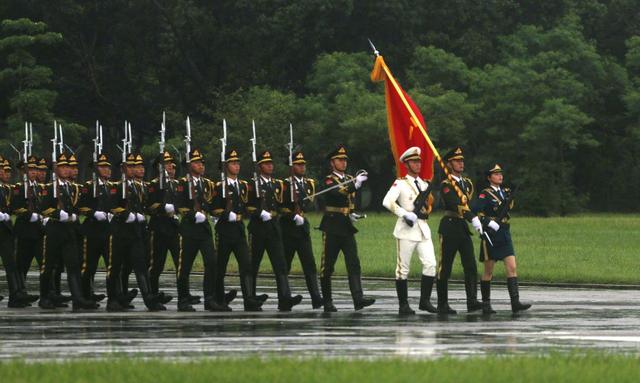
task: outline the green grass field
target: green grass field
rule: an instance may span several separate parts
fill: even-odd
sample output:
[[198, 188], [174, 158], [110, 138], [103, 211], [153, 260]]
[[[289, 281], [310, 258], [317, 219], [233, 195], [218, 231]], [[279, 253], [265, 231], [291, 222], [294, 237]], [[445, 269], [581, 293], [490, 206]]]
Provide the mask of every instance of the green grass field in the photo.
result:
[[447, 358], [423, 361], [391, 358], [366, 361], [364, 360], [275, 358], [255, 359], [222, 359], [182, 362], [154, 359], [123, 358], [94, 361], [74, 361], [41, 363], [7, 362], [0, 365], [0, 373], [3, 383], [26, 382], [90, 382], [94, 383], [107, 382], [161, 383], [166, 382], [265, 382], [269, 381], [286, 382], [411, 382], [415, 381], [460, 382], [524, 383], [529, 382], [574, 382], [587, 383], [614, 382], [618, 383], [636, 382], [640, 373], [640, 357], [599, 353], [583, 355], [518, 356], [514, 357], [476, 357], [465, 359]]
[[[640, 256], [640, 215], [591, 214], [568, 217], [541, 218], [527, 217], [516, 217], [512, 219], [512, 232], [518, 265], [518, 271], [521, 281], [552, 282], [609, 283], [639, 284]], [[396, 258], [396, 245], [392, 233], [396, 218], [389, 214], [375, 213], [356, 223], [359, 230], [357, 237], [363, 274], [367, 276], [394, 277]], [[312, 229], [315, 256], [318, 265], [322, 252], [321, 231]], [[436, 257], [439, 257], [437, 230], [441, 215], [435, 214], [429, 221], [436, 248]], [[415, 256], [412, 262], [411, 277], [419, 277], [421, 268], [418, 260]], [[462, 278], [462, 269], [457, 256], [453, 278]], [[309, 218], [313, 227], [318, 226], [321, 216], [313, 213]], [[503, 266], [497, 265], [495, 280], [504, 279]], [[340, 258], [336, 269], [338, 274], [345, 274], [344, 260]], [[299, 275], [302, 271], [296, 258], [292, 272]], [[266, 272], [270, 270], [268, 259], [264, 257], [262, 270]], [[476, 256], [479, 255], [479, 238], [475, 236]], [[236, 264], [231, 267], [236, 271]]]

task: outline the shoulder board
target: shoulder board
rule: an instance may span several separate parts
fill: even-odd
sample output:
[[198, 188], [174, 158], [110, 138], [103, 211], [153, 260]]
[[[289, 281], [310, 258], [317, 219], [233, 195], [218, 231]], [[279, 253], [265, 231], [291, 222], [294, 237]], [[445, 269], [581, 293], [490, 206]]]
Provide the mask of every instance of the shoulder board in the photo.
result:
[[248, 185], [248, 182], [244, 180], [242, 180], [239, 181], [241, 184]]

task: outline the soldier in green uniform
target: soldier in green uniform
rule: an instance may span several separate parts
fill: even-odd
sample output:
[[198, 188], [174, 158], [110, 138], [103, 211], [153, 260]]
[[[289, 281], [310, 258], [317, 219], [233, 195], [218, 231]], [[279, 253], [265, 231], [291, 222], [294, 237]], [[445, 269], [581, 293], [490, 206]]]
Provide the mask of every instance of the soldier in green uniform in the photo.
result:
[[40, 277], [40, 296], [39, 307], [46, 309], [56, 308], [56, 294], [54, 280], [56, 272], [61, 269], [62, 263], [67, 271], [67, 279], [73, 303], [73, 309], [95, 309], [98, 305], [93, 301], [85, 299], [82, 293], [80, 278], [80, 268], [76, 233], [73, 225], [78, 219], [78, 213], [77, 204], [79, 196], [79, 187], [69, 181], [71, 171], [66, 152], [58, 155], [55, 171], [58, 179], [44, 187], [41, 193], [41, 207], [42, 215], [48, 219], [45, 230], [42, 265]]
[[161, 164], [164, 176], [153, 179], [148, 185], [148, 211], [150, 216], [149, 225], [150, 267], [149, 265], [151, 289], [154, 293], [158, 294], [162, 303], [167, 303], [172, 299], [171, 295], [159, 291], [159, 278], [165, 267], [167, 252], [171, 252], [174, 265], [178, 265], [180, 246], [179, 219], [176, 208], [177, 199], [179, 195], [177, 191], [179, 181], [175, 179], [176, 171], [176, 164], [174, 158], [168, 151], [164, 151], [155, 161], [154, 165], [155, 169]]
[[[19, 269], [14, 254], [14, 227], [10, 216], [11, 212], [12, 199], [20, 197], [13, 195], [13, 187], [9, 184], [12, 170], [9, 161], [0, 156], [0, 257], [5, 270], [9, 293], [8, 307], [13, 308], [21, 308], [29, 306], [38, 299], [38, 297], [27, 294], [22, 273]], [[24, 198], [24, 190], [20, 189], [21, 195]], [[0, 295], [0, 300], [4, 299]]]
[[296, 252], [299, 257], [305, 277], [306, 284], [311, 298], [312, 307], [316, 309], [323, 306], [323, 301], [319, 291], [316, 264], [313, 252], [310, 231], [310, 225], [304, 214], [313, 208], [314, 196], [316, 189], [315, 180], [305, 177], [306, 169], [306, 163], [303, 151], [293, 152], [291, 157], [292, 171], [291, 177], [285, 178], [283, 192], [284, 200], [281, 210], [282, 214], [279, 220], [282, 232], [285, 259], [287, 263], [287, 272], [290, 272], [292, 262]]
[[233, 253], [239, 266], [241, 288], [243, 297], [245, 311], [261, 311], [262, 302], [255, 297], [255, 291], [251, 260], [249, 252], [243, 219], [246, 217], [246, 207], [249, 197], [249, 188], [247, 182], [238, 178], [240, 171], [240, 158], [237, 150], [231, 149], [225, 153], [225, 163], [221, 165], [225, 171], [226, 185], [219, 181], [216, 185], [215, 195], [213, 203], [213, 212], [217, 220], [215, 226], [218, 257], [215, 280], [215, 289], [216, 301], [222, 311], [231, 311], [229, 304], [235, 296], [234, 289], [225, 295], [224, 280], [228, 263], [231, 253]]
[[[361, 269], [355, 237], [357, 229], [353, 226], [358, 217], [354, 213], [355, 204], [354, 200], [356, 192], [368, 178], [366, 172], [362, 172], [354, 177], [345, 173], [347, 166], [348, 157], [346, 148], [340, 144], [328, 157], [333, 171], [326, 176], [323, 183], [325, 189], [334, 188], [330, 191], [325, 193], [325, 210], [320, 225], [320, 229], [323, 233], [323, 255], [321, 261], [321, 285], [325, 312], [333, 312], [337, 311], [332, 299], [332, 292], [331, 279], [340, 250], [344, 254], [348, 277], [349, 285], [355, 309], [359, 310], [375, 303], [375, 299], [363, 295], [361, 283]], [[343, 182], [343, 186], [335, 187]]]
[[27, 159], [27, 164], [20, 164], [22, 170], [27, 172], [27, 177], [28, 181], [26, 187], [27, 194], [25, 198], [25, 185], [22, 183], [17, 183], [14, 187], [12, 202], [12, 210], [16, 217], [14, 229], [16, 248], [16, 262], [21, 273], [22, 279], [26, 278], [27, 273], [31, 266], [34, 257], [40, 267], [41, 266], [42, 254], [42, 244], [41, 240], [43, 235], [42, 218], [40, 214], [40, 194], [43, 186], [38, 181], [37, 176], [38, 158], [30, 155]]
[[264, 151], [257, 157], [257, 164], [259, 173], [249, 186], [249, 198], [247, 210], [250, 214], [250, 221], [248, 228], [250, 235], [249, 241], [251, 252], [254, 289], [264, 252], [266, 251], [270, 260], [276, 281], [278, 294], [278, 310], [288, 312], [296, 305], [300, 303], [302, 296], [298, 295], [292, 296], [288, 279], [287, 267], [284, 256], [281, 231], [277, 221], [278, 212], [283, 201], [283, 181], [273, 178], [274, 165], [270, 151]]
[[180, 248], [177, 269], [178, 311], [195, 311], [192, 305], [197, 303], [195, 297], [191, 296], [189, 288], [189, 279], [193, 263], [198, 252], [202, 255], [205, 270], [203, 284], [205, 308], [214, 311], [220, 310], [214, 298], [214, 277], [217, 258], [213, 240], [212, 228], [208, 221], [208, 215], [212, 210], [212, 204], [215, 193], [215, 183], [204, 176], [205, 168], [204, 157], [199, 149], [193, 149], [189, 154], [188, 175], [180, 179], [177, 190], [179, 194], [178, 201], [178, 210], [182, 217], [180, 227]]
[[474, 186], [469, 178], [463, 177], [464, 165], [464, 156], [462, 147], [456, 147], [445, 155], [444, 158], [451, 173], [452, 181], [446, 179], [442, 181], [440, 192], [444, 209], [444, 215], [440, 221], [439, 230], [441, 248], [440, 253], [441, 258], [438, 264], [437, 281], [438, 303], [438, 312], [442, 314], [453, 314], [457, 313], [448, 305], [448, 280], [450, 276], [455, 254], [459, 251], [464, 272], [467, 307], [468, 312], [479, 310], [483, 307], [477, 299], [477, 269], [471, 235], [467, 222], [471, 222], [475, 230], [482, 234], [482, 226], [480, 220], [470, 209], [468, 204], [474, 193]]
[[117, 193], [110, 180], [111, 176], [111, 162], [106, 154], [100, 154], [95, 164], [96, 182], [89, 180], [81, 187], [80, 212], [85, 218], [82, 224], [83, 237], [82, 256], [82, 265], [81, 269], [83, 292], [86, 298], [99, 302], [105, 298], [105, 294], [95, 294], [93, 286], [96, 271], [101, 257], [106, 267], [110, 264], [108, 256], [109, 250], [110, 226], [109, 222], [112, 217], [111, 208], [111, 195]]
[[111, 211], [114, 216], [111, 221], [111, 236], [109, 244], [109, 265], [107, 271], [107, 292], [108, 298], [107, 311], [119, 311], [129, 308], [132, 297], [122, 282], [127, 271], [125, 266], [128, 262], [135, 274], [137, 282], [145, 304], [149, 311], [157, 311], [166, 309], [159, 301], [158, 295], [152, 293], [149, 281], [149, 276], [147, 255], [145, 251], [145, 236], [142, 223], [145, 223], [144, 187], [135, 177], [136, 172], [141, 172], [136, 168], [143, 167], [143, 158], [141, 154], [132, 153], [127, 156], [123, 168], [126, 180], [115, 183], [113, 188], [118, 191], [112, 194]]
[[503, 170], [499, 164], [495, 164], [485, 172], [489, 186], [480, 192], [473, 210], [479, 217], [491, 241], [490, 243], [485, 237], [481, 237], [480, 261], [484, 263], [484, 271], [481, 281], [481, 290], [484, 315], [495, 313], [490, 304], [490, 294], [493, 271], [496, 262], [503, 261], [505, 266], [507, 277], [507, 284], [513, 313], [529, 309], [532, 305], [520, 303], [515, 254], [510, 231], [509, 212], [513, 207], [513, 200], [511, 188], [503, 187]]

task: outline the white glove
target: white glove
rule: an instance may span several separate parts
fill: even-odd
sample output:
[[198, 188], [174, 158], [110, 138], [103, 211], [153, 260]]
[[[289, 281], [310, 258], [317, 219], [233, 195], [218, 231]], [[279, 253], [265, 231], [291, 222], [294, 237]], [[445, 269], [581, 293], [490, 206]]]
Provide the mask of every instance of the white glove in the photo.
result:
[[[39, 219], [39, 215], [36, 213], [31, 213], [31, 217], [30, 217], [29, 221], [33, 223], [34, 222], [35, 222]], [[1, 213], [4, 214], [6, 213]], [[6, 220], [5, 218], [4, 220]]]
[[356, 181], [355, 182], [355, 188], [358, 189], [361, 187], [364, 182], [368, 180], [368, 173], [364, 172], [355, 177]]
[[130, 212], [125, 222], [126, 223], [131, 223], [135, 221], [136, 219], [136, 215], [134, 213]]
[[295, 214], [293, 218], [294, 223], [295, 221], [296, 226], [300, 226], [304, 225], [304, 218], [298, 214]]
[[108, 221], [111, 222], [112, 219], [114, 215], [111, 213], [107, 213], [107, 215], [106, 216]]
[[42, 221], [43, 225], [43, 227], [44, 225], [45, 227], [48, 222], [50, 218], [49, 217], [45, 217], [45, 219], [44, 217]]
[[62, 222], [67, 222], [69, 219], [69, 215], [66, 211], [62, 210], [60, 210], [59, 217], [59, 221]]
[[237, 220], [237, 214], [232, 211], [230, 211], [228, 217], [228, 221], [231, 222], [236, 222]]
[[136, 213], [136, 220], [139, 222], [143, 222], [145, 220], [145, 216], [144, 215], [140, 213]]
[[356, 223], [358, 220], [358, 218], [356, 214], [355, 213], [351, 213], [350, 212], [349, 217], [352, 223]]
[[195, 215], [195, 223], [200, 224], [198, 223], [202, 223], [206, 221], [206, 215], [200, 212], [196, 212]]
[[72, 222], [76, 222], [77, 220], [77, 215], [74, 213], [72, 213], [69, 219]]
[[101, 211], [95, 211], [93, 215], [96, 220], [99, 221], [103, 221], [107, 220], [107, 215], [105, 212]]
[[487, 226], [495, 231], [498, 231], [500, 227], [500, 225], [496, 222], [492, 220], [488, 223], [488, 225]]
[[415, 223], [416, 222], [418, 218], [416, 214], [412, 212], [406, 212], [408, 213], [404, 215], [403, 218], [413, 223]]
[[164, 208], [166, 213], [169, 214], [171, 214], [175, 213], [175, 208], [173, 204], [165, 204]]
[[11, 219], [11, 218], [10, 214], [6, 213], [2, 213], [3, 219], [3, 221], [10, 221]]
[[477, 216], [472, 219], [471, 223], [473, 227], [478, 233], [482, 235], [483, 232], [482, 225], [479, 218]]
[[262, 210], [260, 214], [260, 218], [261, 218], [263, 222], [266, 222], [272, 219], [272, 214], [264, 210]]
[[4, 213], [0, 212], [0, 222], [8, 221], [7, 220], [6, 213]]

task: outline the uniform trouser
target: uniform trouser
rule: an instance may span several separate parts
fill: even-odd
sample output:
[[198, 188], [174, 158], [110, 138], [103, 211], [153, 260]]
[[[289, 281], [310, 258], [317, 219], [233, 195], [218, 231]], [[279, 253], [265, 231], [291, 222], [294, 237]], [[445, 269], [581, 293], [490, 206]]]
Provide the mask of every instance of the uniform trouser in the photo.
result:
[[434, 249], [431, 239], [425, 239], [421, 241], [416, 241], [405, 239], [396, 239], [397, 251], [397, 259], [395, 275], [396, 280], [407, 280], [410, 269], [410, 264], [413, 253], [417, 252], [419, 258], [422, 265], [422, 275], [431, 277], [435, 276], [436, 268], [436, 262]]
[[[149, 231], [147, 229], [146, 222], [135, 222], [130, 225], [138, 225], [140, 229], [138, 229], [142, 236], [142, 247], [143, 258], [145, 262], [145, 267], [148, 267], [150, 260]], [[137, 270], [133, 264], [134, 260], [131, 258], [126, 258], [123, 262], [122, 266], [121, 279], [121, 284], [123, 292], [127, 293], [129, 284], [129, 279], [131, 272]]]
[[150, 292], [147, 260], [143, 238], [139, 237], [122, 236], [118, 234], [114, 234], [110, 237], [109, 244], [109, 259], [107, 271], [107, 293], [110, 300], [119, 298], [125, 293], [127, 287], [123, 285], [124, 273], [132, 270], [135, 272], [137, 281], [143, 297], [146, 297]]
[[84, 236], [82, 244], [82, 265], [81, 269], [83, 293], [86, 299], [92, 298], [94, 290], [93, 287], [94, 279], [101, 256], [106, 267], [109, 268], [109, 235], [104, 236]]
[[35, 258], [40, 270], [42, 263], [42, 237], [35, 239], [31, 238], [17, 237], [15, 246], [16, 252], [16, 262], [20, 272], [26, 277], [34, 258]]
[[[14, 240], [12, 236], [8, 233], [0, 233], [0, 257], [7, 276], [7, 282], [10, 279], [9, 274], [18, 272], [18, 268], [16, 260], [14, 256]], [[13, 293], [10, 289], [10, 294]]]
[[205, 300], [213, 298], [214, 294], [215, 273], [217, 257], [212, 237], [197, 238], [180, 236], [179, 242], [180, 248], [177, 270], [177, 281], [178, 297], [179, 301], [184, 301], [188, 299], [190, 294], [189, 287], [189, 279], [193, 264], [198, 251], [201, 253], [204, 265], [203, 292]]
[[60, 275], [63, 267], [67, 269], [67, 279], [72, 298], [75, 300], [82, 298], [82, 292], [80, 286], [80, 265], [79, 261], [77, 239], [74, 228], [69, 223], [49, 222], [48, 225], [54, 225], [48, 228], [43, 241], [42, 264], [40, 278], [40, 294], [41, 298], [49, 297], [56, 292], [56, 275]]
[[158, 293], [159, 289], [159, 279], [161, 274], [164, 270], [167, 256], [167, 252], [170, 252], [173, 260], [174, 266], [178, 267], [180, 248], [180, 236], [178, 231], [167, 233], [159, 233], [153, 230], [149, 232], [150, 260], [149, 268], [151, 289], [153, 293]]
[[312, 247], [310, 235], [306, 235], [301, 237], [292, 237], [283, 235], [283, 244], [285, 260], [288, 274], [290, 272], [293, 259], [297, 252], [303, 271], [305, 275], [316, 275], [317, 273], [316, 265]]
[[[237, 240], [222, 239], [216, 234], [216, 241], [218, 252], [217, 264], [215, 278], [215, 301], [220, 304], [224, 303], [225, 289], [224, 280], [231, 253], [233, 253], [239, 266], [240, 280], [242, 285], [246, 279], [242, 277], [252, 274], [252, 265], [246, 238], [241, 238]], [[247, 291], [246, 286], [242, 286], [243, 298], [246, 301], [253, 293], [253, 291]]]
[[[265, 250], [267, 253], [274, 273], [276, 277], [276, 281], [279, 283], [278, 288], [278, 298], [280, 299], [291, 296], [290, 288], [286, 277], [287, 271], [282, 241], [281, 237], [276, 230], [270, 235], [258, 235], [260, 236], [250, 235], [249, 239], [251, 246], [251, 257], [253, 277], [253, 288], [256, 289], [257, 277]], [[256, 295], [254, 290], [253, 295]]]
[[441, 257], [439, 264], [437, 278], [440, 280], [449, 280], [451, 273], [454, 259], [457, 252], [459, 252], [465, 276], [477, 276], [477, 267], [474, 255], [474, 249], [472, 240], [470, 236], [464, 236], [466, 237], [441, 235], [440, 237], [441, 251], [440, 255]]
[[348, 275], [361, 275], [361, 270], [360, 261], [358, 256], [357, 245], [354, 234], [343, 235], [339, 235], [328, 233], [323, 233], [323, 253], [321, 261], [321, 268], [320, 272], [322, 277], [329, 277], [333, 274], [335, 265], [340, 251], [344, 253], [346, 267]]

